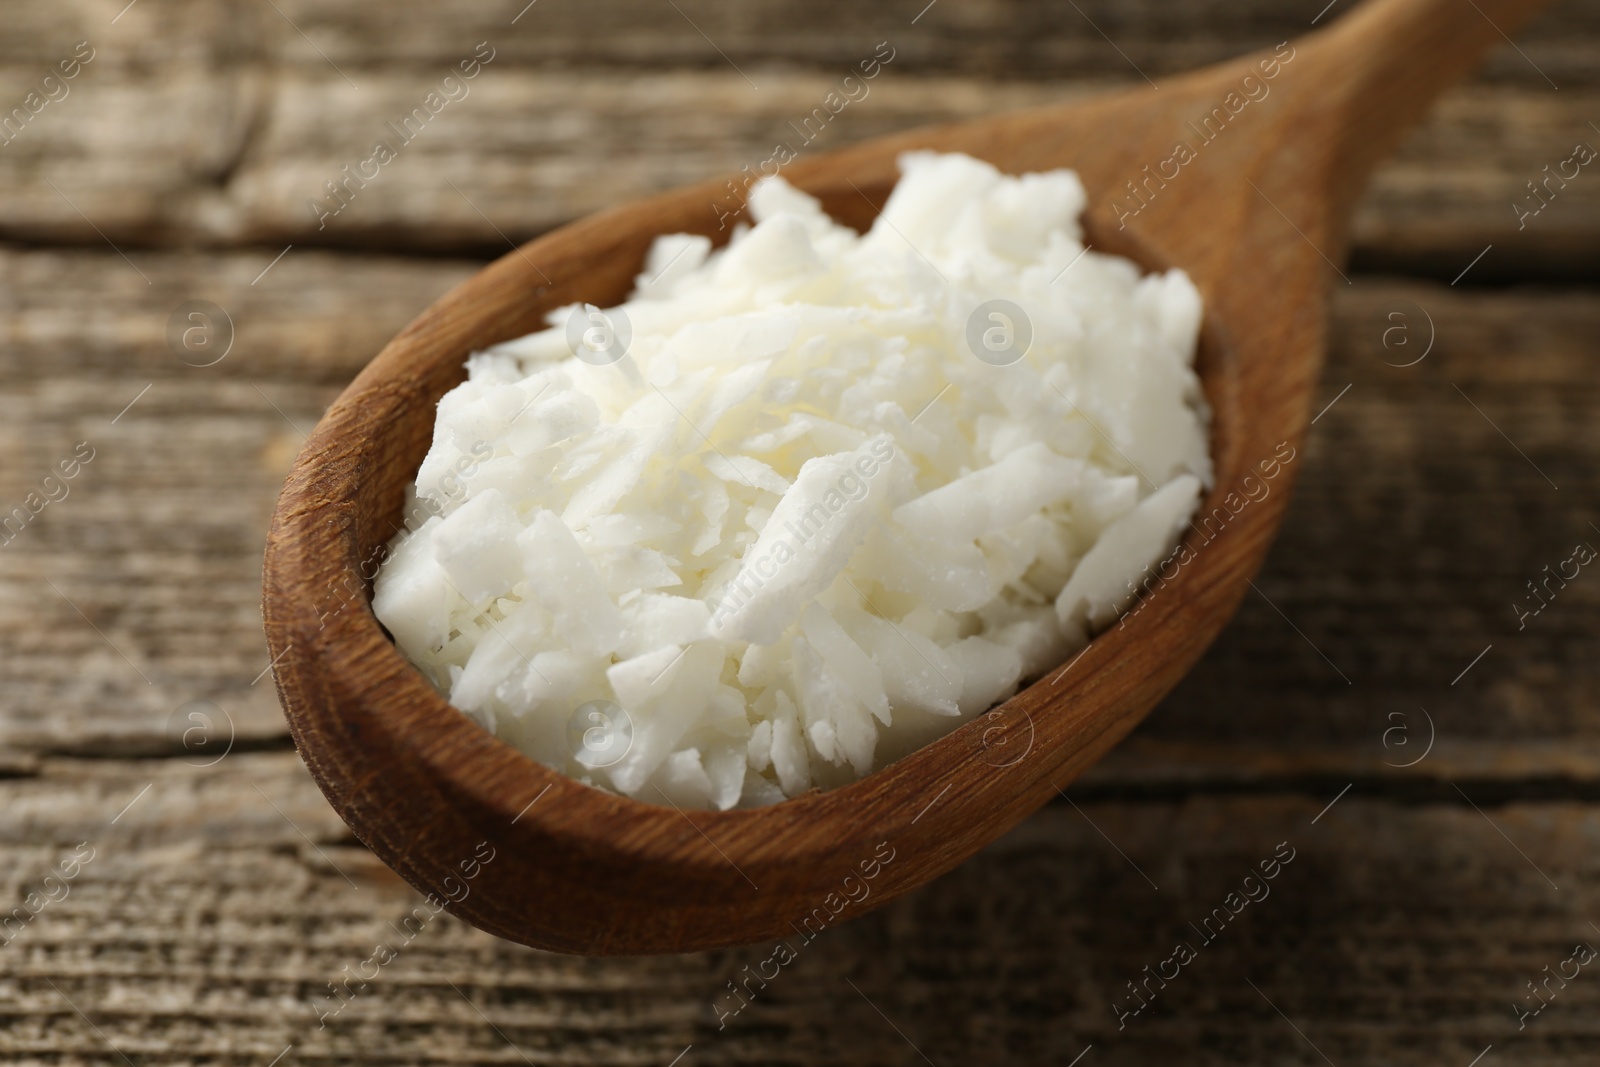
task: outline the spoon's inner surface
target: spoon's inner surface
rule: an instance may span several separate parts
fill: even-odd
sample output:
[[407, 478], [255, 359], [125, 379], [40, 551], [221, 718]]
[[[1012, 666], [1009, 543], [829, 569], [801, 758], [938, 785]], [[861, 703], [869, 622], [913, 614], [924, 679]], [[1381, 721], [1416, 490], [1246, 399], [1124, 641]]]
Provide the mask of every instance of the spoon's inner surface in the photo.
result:
[[[900, 858], [884, 868], [864, 912], [948, 872], [1036, 810], [1119, 741], [1179, 681], [1225, 624], [1267, 551], [1300, 462], [1213, 538], [1191, 526], [1182, 543], [1197, 559], [1124, 621], [1099, 633], [1069, 671], [1051, 671], [995, 710], [1026, 727], [1025, 759], [993, 758], [986, 715], [849, 784], [758, 809], [682, 813], [589, 788], [534, 761], [465, 720], [387, 640], [365, 600], [323, 629], [315, 605], [338, 580], [370, 595], [371, 563], [401, 526], [404, 495], [430, 445], [437, 401], [464, 378], [468, 354], [543, 328], [548, 310], [580, 302], [612, 307], [626, 296], [656, 235], [691, 232], [725, 244], [728, 184], [715, 181], [624, 206], [551, 233], [497, 262], [435, 305], [381, 353], [319, 424], [281, 498], [267, 552], [265, 618], [283, 703], [299, 750], [336, 809], [377, 855], [424, 893], [454, 874], [461, 842], [487, 839], [500, 851], [453, 913], [492, 933], [543, 948], [588, 954], [688, 951], [782, 937], [839, 888], [839, 874], [887, 840]], [[883, 138], [786, 166], [783, 175], [840, 222], [864, 231], [893, 189], [895, 154], [917, 148], [971, 153], [1010, 173], [1073, 167], [1086, 183], [1085, 242], [1150, 270], [1185, 268], [1206, 301], [1195, 367], [1212, 414], [1208, 438], [1215, 477], [1195, 521], [1222, 514], [1260, 462], [1301, 441], [1322, 353], [1328, 254], [1339, 259], [1345, 211], [1374, 154], [1481, 51], [1538, 6], [1516, 0], [1481, 0], [1494, 23], [1440, 0], [1375, 0], [1338, 28], [1318, 33], [1267, 101], [1250, 105], [1254, 131], [1220, 139], [1124, 231], [1110, 204], [1125, 181], [1170, 152], [1172, 134], [1232, 90], [1257, 56], [1186, 76], [1180, 83]]]
[[[724, 214], [719, 225], [718, 206], [696, 190], [659, 199], [667, 202], [610, 231], [585, 253], [547, 256], [548, 237], [502, 259], [494, 268], [504, 273], [498, 284], [457, 309], [449, 298], [420, 322], [443, 329], [406, 402], [367, 446], [368, 462], [354, 485], [358, 535], [352, 569], [360, 576], [370, 603], [371, 580], [392, 536], [403, 527], [405, 494], [433, 440], [435, 409], [440, 398], [466, 378], [465, 358], [474, 351], [545, 328], [547, 311], [579, 301], [610, 308], [628, 297], [654, 238], [667, 233], [700, 233], [719, 247], [727, 243], [735, 221]], [[1238, 410], [1234, 352], [1206, 303], [1195, 366], [1211, 413], [1208, 444], [1217, 478], [1197, 511], [1197, 518], [1211, 514], [1239, 474]], [[895, 182], [865, 180], [807, 187], [802, 178], [794, 184], [819, 199], [828, 216], [860, 233], [869, 229], [892, 190]], [[1131, 259], [1145, 273], [1164, 271], [1173, 265], [1130, 230], [1105, 225], [1091, 209], [1081, 217], [1085, 242], [1093, 251]], [[970, 745], [965, 735], [983, 731], [984, 716], [978, 715], [933, 744]], [[1028, 679], [1008, 704], [1028, 694]], [[1184, 539], [1194, 543], [1198, 534], [1191, 528]]]
[[[952, 869], [1032, 812], [1117, 743], [1193, 664], [1228, 618], [1281, 513], [1283, 492], [1239, 515], [1218, 544], [1202, 547], [1194, 531], [1184, 538], [1199, 556], [1122, 626], [1113, 623], [1072, 660], [1071, 671], [1052, 670], [992, 711], [846, 784], [753, 809], [684, 812], [592, 788], [535, 760], [484, 730], [448, 702], [394, 645], [370, 608], [372, 580], [405, 519], [405, 497], [431, 444], [440, 397], [463, 381], [469, 354], [545, 328], [547, 311], [583, 301], [610, 308], [627, 297], [657, 235], [691, 232], [723, 246], [732, 228], [717, 223], [728, 189], [718, 181], [644, 200], [557, 230], [498, 260], [437, 302], [390, 343], [330, 408], [304, 449], [279, 502], [265, 560], [264, 617], [282, 702], [299, 752], [334, 808], [377, 856], [425, 895], [458, 875], [461, 844], [484, 841], [497, 855], [451, 912], [492, 934], [541, 948], [586, 954], [678, 952], [751, 943], [792, 933], [791, 924], [837, 889], [839, 874], [887, 843], [901, 858], [884, 868], [863, 911], [880, 906]], [[1259, 387], [1283, 373], [1275, 360], [1260, 359], [1260, 331], [1249, 320], [1222, 326], [1210, 292], [1205, 300], [1195, 367], [1210, 410], [1209, 447], [1216, 481], [1199, 507], [1208, 516], [1256, 462], [1305, 418], [1293, 389]], [[894, 188], [892, 152], [879, 161], [798, 163], [784, 175], [842, 224], [866, 231]], [[1131, 260], [1147, 273], [1185, 265], [1154, 232], [1105, 222], [1096, 211], [1107, 190], [1090, 183], [1082, 225], [1087, 246]], [[964, 147], [930, 135], [925, 146], [944, 152]], [[922, 144], [903, 136], [893, 152]]]

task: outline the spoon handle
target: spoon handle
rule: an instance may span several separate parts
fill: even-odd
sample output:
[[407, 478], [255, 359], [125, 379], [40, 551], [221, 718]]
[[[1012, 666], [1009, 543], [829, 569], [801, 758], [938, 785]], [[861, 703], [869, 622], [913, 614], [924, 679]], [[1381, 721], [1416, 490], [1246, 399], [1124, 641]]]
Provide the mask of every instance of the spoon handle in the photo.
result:
[[[1487, 49], [1511, 41], [1511, 35], [1547, 4], [1549, 0], [1371, 0], [1304, 42], [1310, 89], [1299, 103], [1308, 111], [1326, 116], [1330, 122], [1312, 124], [1331, 134], [1333, 217], [1344, 218], [1372, 169], [1402, 135], [1419, 120], [1438, 96], [1474, 69]], [[1555, 89], [1555, 82], [1538, 72]]]

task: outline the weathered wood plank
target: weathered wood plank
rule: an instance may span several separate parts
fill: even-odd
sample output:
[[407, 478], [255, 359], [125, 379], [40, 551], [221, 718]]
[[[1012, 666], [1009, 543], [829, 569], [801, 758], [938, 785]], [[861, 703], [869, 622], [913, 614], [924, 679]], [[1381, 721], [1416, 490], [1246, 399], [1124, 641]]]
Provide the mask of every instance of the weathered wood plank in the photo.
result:
[[[996, 82], [969, 78], [935, 78], [900, 67], [898, 58], [808, 144], [802, 122], [838, 85], [838, 72], [765, 72], [757, 93], [733, 70], [643, 72], [620, 82], [610, 71], [531, 71], [489, 66], [407, 142], [396, 128], [438, 83], [437, 72], [382, 70], [364, 73], [358, 90], [326, 67], [271, 76], [253, 68], [224, 74], [196, 68], [149, 79], [138, 73], [85, 68], [68, 98], [48, 106], [0, 152], [0, 176], [11, 193], [0, 206], [0, 235], [32, 243], [253, 245], [275, 249], [287, 244], [484, 253], [628, 198], [762, 163], [780, 140], [798, 151], [823, 150], [899, 129], [1056, 101], [1103, 88], [1105, 83]], [[1578, 142], [1600, 143], [1589, 117], [1600, 112], [1595, 91], [1504, 90], [1477, 87], [1454, 92], [1378, 173], [1355, 219], [1354, 251], [1359, 263], [1452, 277], [1490, 242], [1498, 247], [1480, 267], [1482, 276], [1591, 274], [1600, 267], [1600, 181], [1580, 167], [1569, 181], [1558, 173]], [[0, 68], [0, 97], [25, 93], [32, 68]], [[368, 164], [380, 139], [396, 154], [386, 165]], [[1527, 183], [1545, 181], [1547, 164], [1553, 173], [1540, 204]], [[342, 201], [328, 191], [327, 182], [346, 182]]]
[[[29, 492], [47, 496], [42, 481], [84, 441], [94, 456], [36, 516], [0, 548], [5, 647], [0, 676], [17, 686], [0, 701], [0, 748], [142, 751], [174, 745], [187, 724], [168, 732], [168, 716], [186, 700], [214, 700], [230, 714], [241, 738], [284, 738], [284, 726], [269, 679], [251, 685], [267, 664], [260, 620], [259, 558], [271, 506], [302, 436], [355, 370], [413, 315], [474, 269], [472, 264], [329, 255], [295, 250], [252, 285], [273, 257], [261, 254], [200, 258], [133, 254], [150, 283], [115, 254], [41, 253], [0, 256], [0, 320], [6, 333], [0, 352], [1, 511], [26, 505]], [[236, 329], [233, 349], [214, 367], [186, 366], [168, 348], [167, 321], [181, 302], [208, 298], [227, 308]]]
[[[826, 932], [720, 1031], [714, 1001], [765, 949], [656, 960], [572, 961], [503, 944], [440, 915], [323, 1031], [313, 1006], [418, 900], [353, 840], [287, 750], [281, 717], [261, 670], [259, 555], [265, 519], [300, 432], [391, 333], [493, 251], [601, 205], [759, 160], [880, 39], [897, 53], [869, 97], [839, 115], [818, 149], [923, 122], [957, 119], [1177, 72], [1299, 33], [1323, 5], [982, 2], [889, 5], [587, 2], [500, 0], [343, 5], [65, 0], [8, 6], [0, 47], [0, 110], [11, 107], [84, 37], [97, 56], [0, 155], [0, 240], [93, 247], [75, 252], [0, 251], [0, 510], [14, 506], [83, 439], [97, 456], [0, 556], [0, 863], [12, 908], [80, 841], [97, 849], [67, 898], [0, 936], [0, 1047], [9, 1063], [121, 1063], [106, 1037], [138, 1064], [297, 1062], [596, 1063], [726, 1063], [1040, 1062], [1093, 1064], [1323, 1062], [1446, 1062], [1593, 1063], [1600, 997], [1585, 971], [1520, 1033], [1510, 1006], [1592, 930], [1600, 755], [1592, 626], [1600, 585], [1584, 571], [1519, 632], [1511, 605], [1598, 515], [1592, 342], [1600, 313], [1591, 288], [1477, 293], [1367, 278], [1335, 293], [1334, 342], [1323, 402], [1350, 388], [1314, 427], [1289, 523], [1253, 597], [1198, 670], [1133, 738], [1071, 791], [1083, 810], [1053, 805], [962, 869], [885, 911]], [[1520, 231], [1512, 205], [1600, 116], [1600, 7], [1566, 0], [1498, 53], [1475, 84], [1454, 94], [1379, 173], [1356, 218], [1356, 264], [1450, 277], [1492, 242], [1466, 281], [1596, 276], [1600, 183], [1586, 170]], [[487, 73], [322, 232], [303, 203], [481, 39], [498, 50]], [[1300, 849], [1295, 863], [1123, 1031], [1110, 1004], [1281, 839]], [[239, 338], [222, 364], [188, 368], [167, 351], [166, 318], [190, 298], [226, 306]], [[189, 699], [213, 700], [230, 716], [236, 747], [216, 766], [209, 746], [185, 752], [171, 713]], [[1420, 351], [1425, 307], [1440, 335], [1426, 361], [1400, 369]], [[469, 258], [406, 260], [370, 249], [446, 252]], [[1410, 769], [1428, 735], [1418, 705], [1432, 713], [1438, 743]], [[150, 250], [169, 245], [243, 249], [186, 256]], [[369, 254], [308, 252], [318, 242]]]
[[[1580, 941], [1600, 943], [1591, 926], [1599, 810], [1582, 804], [1521, 804], [1480, 813], [1464, 802], [1404, 807], [1350, 795], [1319, 817], [1330, 796], [1194, 797], [1181, 803], [1052, 805], [958, 871], [886, 909], [796, 942], [796, 958], [739, 1004], [726, 985], [758, 970], [772, 946], [654, 959], [584, 960], [548, 955], [495, 940], [440, 914], [407, 939], [397, 927], [420, 901], [349, 840], [292, 753], [235, 754], [206, 771], [171, 761], [47, 761], [35, 777], [0, 781], [0, 858], [17, 902], [83, 841], [95, 850], [66, 892], [0, 944], [0, 1044], [10, 1063], [110, 1063], [112, 1044], [135, 1063], [264, 1064], [293, 1044], [284, 1062], [666, 1064], [692, 1044], [689, 1062], [815, 1064], [1005, 1062], [1066, 1064], [1092, 1043], [1094, 1063], [1321, 1063], [1310, 1043], [1336, 1063], [1465, 1064], [1491, 1043], [1506, 1062], [1586, 1063], [1600, 1051], [1600, 984], [1585, 970], [1519, 1033], [1512, 1007]], [[1188, 941], [1197, 957], [1120, 1029], [1114, 1006], [1136, 1007], [1125, 985], [1170, 956], [1177, 941]], [[1262, 861], [1294, 853], [1236, 919], [1194, 931]], [[362, 966], [381, 942], [398, 953], [319, 1030], [316, 1006], [337, 1007], [327, 987]]]
[[[643, 0], [592, 0], [584, 4], [520, 0], [474, 0], [442, 6], [425, 0], [400, 0], [383, 6], [318, 4], [313, 0], [218, 4], [198, 0], [127, 7], [125, 0], [70, 0], [48, 5], [20, 5], [0, 49], [0, 63], [42, 64], [84, 36], [104, 45], [107, 65], [149, 67], [169, 61], [206, 65], [260, 64], [324, 71], [335, 65], [352, 76], [378, 68], [449, 66], [478, 41], [491, 41], [498, 63], [519, 67], [603, 67], [614, 71], [687, 67], [727, 70], [735, 64], [752, 75], [783, 66], [847, 67], [861, 50], [887, 38], [903, 51], [905, 67], [926, 73], [1002, 79], [1110, 77], [1138, 81], [1140, 69], [1155, 79], [1273, 44], [1338, 18], [1347, 5], [1323, 13], [1324, 4], [1264, 0], [1140, 3], [1085, 0], [1074, 9], [1038, 0], [1005, 0], [929, 5], [926, 0], [901, 0], [883, 5], [781, 0], [733, 6], [694, 0], [669, 5]], [[1564, 89], [1597, 81], [1592, 55], [1600, 44], [1600, 21], [1592, 6], [1569, 0], [1554, 6], [1517, 36], [1522, 53], [1505, 47], [1490, 60], [1486, 79], [1548, 89], [1546, 76]]]
[[[1085, 782], [1096, 790], [1164, 790], [1206, 783], [1254, 788], [1308, 774], [1322, 781], [1400, 777], [1435, 788], [1454, 776], [1511, 783], [1559, 779], [1551, 788], [1589, 790], [1600, 782], [1600, 724], [1593, 698], [1600, 681], [1589, 622], [1600, 603], [1600, 583], [1585, 571], [1519, 632], [1512, 604], [1580, 538], [1600, 543], [1589, 503], [1600, 493], [1600, 445], [1586, 429], [1600, 412], [1590, 364], [1600, 308], [1589, 289], [1464, 292], [1439, 285], [1364, 279], [1335, 289], [1333, 350], [1321, 402], [1352, 386], [1314, 426], [1289, 519], [1259, 588], [1215, 648], [1133, 741]], [[284, 735], [269, 683], [249, 684], [267, 664], [259, 623], [259, 558], [269, 509], [301, 437], [346, 380], [415, 312], [472, 270], [473, 264], [295, 250], [250, 284], [273, 259], [268, 252], [191, 256], [132, 252], [150, 285], [115, 254], [15, 252], [0, 255], [5, 343], [0, 346], [0, 503], [12, 508], [81, 440], [98, 449], [62, 501], [52, 503], [0, 553], [0, 688], [0, 750], [16, 761], [49, 751], [136, 752], [175, 748], [166, 720], [186, 700], [214, 700], [230, 713], [240, 737], [261, 743]], [[186, 367], [165, 346], [168, 314], [187, 299], [211, 299], [233, 315], [236, 349], [213, 368]], [[1423, 763], [1401, 771], [1426, 745], [1421, 706], [1433, 716], [1439, 744]], [[1402, 369], [1425, 345], [1430, 315], [1438, 337], [1426, 360]], [[1495, 647], [1453, 687], [1450, 682], [1491, 642]]]
[[[1459, 769], [1418, 764], [1417, 773], [1460, 774], [1474, 766], [1534, 777], [1511, 751], [1520, 743], [1565, 742], [1585, 759], [1592, 758], [1595, 676], [1592, 621], [1600, 604], [1600, 582], [1584, 568], [1564, 588], [1555, 580], [1548, 607], [1520, 623], [1514, 604], [1537, 609], [1526, 583], [1543, 580], [1583, 540], [1600, 548], [1590, 471], [1600, 458], [1590, 426], [1600, 399], [1589, 365], [1591, 347], [1573, 327], [1600, 308], [1589, 291], [1464, 294], [1438, 285], [1361, 283], [1335, 287], [1334, 343], [1319, 406], [1339, 399], [1313, 427], [1294, 503], [1266, 570], [1228, 632], [1157, 714], [1149, 735], [1269, 754], [1285, 742], [1301, 748], [1330, 744], [1359, 759], [1351, 769], [1384, 773], [1384, 764], [1413, 761], [1422, 748], [1381, 743], [1387, 727], [1404, 724], [1419, 744], [1427, 735], [1424, 708], [1437, 725], [1443, 759], [1457, 741], [1481, 745]], [[1438, 334], [1431, 352], [1413, 367], [1398, 367], [1423, 355], [1430, 316]]]

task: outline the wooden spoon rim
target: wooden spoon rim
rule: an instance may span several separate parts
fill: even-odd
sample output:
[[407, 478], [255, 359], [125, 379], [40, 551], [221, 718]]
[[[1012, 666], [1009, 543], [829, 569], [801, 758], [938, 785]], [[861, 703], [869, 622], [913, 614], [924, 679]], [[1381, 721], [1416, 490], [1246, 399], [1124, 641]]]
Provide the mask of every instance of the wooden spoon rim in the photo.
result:
[[[315, 484], [327, 508], [357, 507], [355, 480], [327, 466], [326, 455], [354, 426], [358, 411], [366, 421], [386, 422], [415, 400], [409, 390], [378, 387], [392, 384], [402, 350], [420, 342], [437, 343], [439, 326], [456, 308], [473, 305], [485, 274], [509, 270], [525, 275], [549, 245], [638, 214], [649, 215], [659, 202], [718, 190], [716, 182], [660, 196], [569, 224], [505, 255], [449, 293], [405, 328], [358, 376], [320, 422], [298, 458], [275, 517], [272, 540], [279, 543], [318, 518], [303, 508], [305, 494], [295, 488], [299, 482]], [[415, 695], [427, 694], [428, 721], [399, 723], [390, 740], [412, 750], [442, 773], [455, 774], [461, 769], [447, 760], [429, 758], [449, 734], [452, 745], [470, 739], [512, 764], [541, 790], [545, 785], [570, 786], [572, 795], [631, 815], [661, 820], [678, 818], [670, 806], [652, 804], [587, 786], [528, 757], [477, 726], [428, 684], [396, 647], [365, 601], [348, 617], [354, 631], [340, 634], [343, 639], [380, 643], [388, 674], [402, 671]], [[983, 716], [976, 716], [911, 755], [830, 791], [815, 790], [772, 807], [696, 812], [696, 817], [715, 824], [767, 818], [775, 811], [807, 816], [824, 804], [858, 804], [878, 790], [878, 783], [919, 755], [930, 761], [970, 741]], [[272, 584], [266, 596], [275, 620], [308, 605], [284, 603], [275, 596], [278, 590], [306, 588], [305, 578], [327, 577], [329, 568], [302, 557], [305, 568], [297, 571], [282, 555], [273, 556], [273, 575], [286, 581]], [[1093, 674], [1098, 657], [1116, 655], [1126, 642], [1140, 639], [1140, 623], [1124, 628], [1113, 626], [1097, 635], [1083, 656], [1079, 678]], [[293, 676], [313, 665], [331, 668], [330, 656], [339, 645], [318, 645], [308, 649], [288, 645], [275, 671]], [[345, 566], [357, 568], [363, 551], [347, 527], [341, 538]], [[1270, 526], [1282, 507], [1264, 506], [1247, 510], [1246, 524]], [[1144, 629], [1170, 613], [1180, 598], [1164, 595]], [[362, 687], [360, 694], [378, 703], [394, 694], [375, 684]], [[460, 355], [440, 346], [435, 359], [460, 363]], [[518, 807], [508, 802], [501, 809], [508, 819], [518, 815]], [[1225, 486], [1212, 489], [1205, 504], [1214, 504]], [[341, 490], [338, 496], [326, 495], [331, 480]], [[296, 708], [288, 707], [291, 725], [296, 724]], [[1072, 693], [1081, 682], [1074, 680], [1063, 693]], [[561, 832], [557, 822], [549, 832]]]
[[[431, 687], [388, 638], [364, 597], [323, 628], [318, 597], [347, 573], [357, 573], [364, 555], [362, 477], [373, 465], [378, 439], [365, 428], [396, 426], [428, 398], [428, 388], [413, 379], [418, 367], [453, 367], [460, 381], [467, 352], [484, 346], [483, 324], [582, 300], [611, 304], [615, 294], [580, 293], [587, 263], [631, 243], [614, 235], [667, 233], [650, 222], [716, 200], [724, 183], [708, 182], [631, 203], [572, 223], [507, 254], [445, 295], [397, 335], [333, 403], [300, 453], [276, 508], [265, 560], [264, 616], [282, 702], [296, 744], [332, 805], [377, 855], [424, 892], [435, 892], [428, 858], [412, 854], [417, 832], [399, 833], [383, 813], [383, 779], [393, 760], [404, 760], [438, 787], [432, 802], [450, 805], [467, 825], [500, 825], [501, 840], [535, 851], [559, 846], [611, 871], [630, 864], [685, 878], [739, 878], [757, 885], [892, 840], [928, 836], [918, 821], [937, 803], [940, 839], [963, 840], [976, 829], [991, 839], [1056, 792], [1063, 767], [1074, 773], [1125, 734], [1200, 654], [1229, 617], [1277, 528], [1295, 472], [1292, 465], [1269, 497], [1245, 509], [1225, 528], [1231, 551], [1204, 549], [1124, 627], [1113, 625], [1095, 638], [1063, 679], [1047, 675], [987, 714], [979, 715], [908, 755], [848, 784], [755, 809], [684, 812], [591, 788], [528, 757], [480, 728]], [[1240, 460], [1237, 352], [1208, 306], [1202, 341], [1202, 381], [1216, 413], [1211, 436], [1217, 479], [1200, 512], [1217, 506], [1257, 455]], [[1307, 398], [1286, 390], [1275, 403], [1249, 411], [1251, 440], [1299, 442]], [[493, 900], [451, 909], [502, 937], [588, 952], [597, 946], [525, 931]], [[996, 768], [984, 732], [1020, 709], [1035, 747], [1020, 764]], [[1116, 249], [1152, 269], [1166, 264], [1158, 248], [1113, 232], [1093, 210], [1084, 219], [1097, 251]], [[958, 863], [973, 851], [930, 841], [919, 876], [903, 877], [893, 896]], [[1165, 644], [1172, 656], [1153, 677], [1113, 679], [1149, 643]], [[831, 157], [818, 155], [783, 172], [798, 187], [820, 193]], [[925, 130], [927, 147], [944, 150], [952, 126]], [[687, 947], [669, 936], [646, 949]], [[895, 138], [897, 148], [920, 142], [915, 133]], [[1113, 692], [1115, 707], [1096, 700], [1101, 691]]]

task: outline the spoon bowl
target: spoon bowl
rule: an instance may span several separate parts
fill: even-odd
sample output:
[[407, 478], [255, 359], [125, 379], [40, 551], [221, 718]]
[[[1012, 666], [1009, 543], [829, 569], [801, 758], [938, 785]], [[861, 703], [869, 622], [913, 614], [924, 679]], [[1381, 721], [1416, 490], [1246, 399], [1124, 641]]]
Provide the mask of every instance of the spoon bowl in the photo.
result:
[[[727, 238], [730, 187], [721, 179], [636, 201], [558, 229], [507, 255], [438, 301], [391, 342], [330, 407], [299, 456], [275, 511], [264, 563], [264, 620], [280, 696], [297, 748], [334, 808], [378, 857], [457, 916], [498, 936], [547, 949], [592, 955], [684, 951], [814, 935], [871, 910], [954, 868], [1050, 799], [1128, 733], [1193, 665], [1229, 619], [1264, 557], [1283, 515], [1324, 347], [1326, 284], [1340, 282], [1348, 212], [1370, 167], [1437, 94], [1539, 6], [1524, 0], [1373, 0], [1314, 36], [1151, 87], [985, 120], [907, 132], [789, 163], [782, 174], [840, 221], [865, 230], [894, 185], [896, 156], [910, 148], [968, 152], [1011, 174], [1073, 167], [1089, 192], [1084, 239], [1096, 251], [1126, 255], [1148, 270], [1183, 267], [1206, 299], [1198, 368], [1213, 415], [1211, 446], [1216, 478], [1187, 537], [1187, 561], [1133, 615], [1002, 705], [854, 783], [753, 810], [683, 812], [590, 788], [509, 748], [452, 707], [395, 648], [370, 609], [370, 581], [402, 519], [403, 496], [431, 442], [436, 401], [463, 378], [467, 354], [543, 327], [548, 310], [580, 301], [611, 307], [625, 296], [654, 237], [678, 231]], [[1282, 467], [1269, 493], [1242, 506], [1247, 477], [1275, 458]]]

